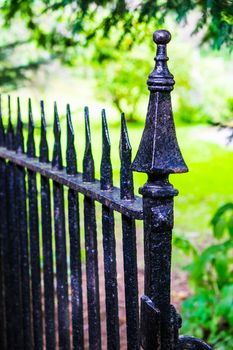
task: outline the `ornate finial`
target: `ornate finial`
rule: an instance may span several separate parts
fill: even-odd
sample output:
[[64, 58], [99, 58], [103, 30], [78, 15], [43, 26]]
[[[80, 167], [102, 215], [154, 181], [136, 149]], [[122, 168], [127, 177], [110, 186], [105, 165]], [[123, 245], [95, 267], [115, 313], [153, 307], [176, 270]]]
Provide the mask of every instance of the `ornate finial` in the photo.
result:
[[155, 58], [156, 63], [154, 71], [150, 74], [147, 82], [150, 92], [150, 97], [146, 121], [145, 127], [137, 155], [132, 165], [132, 169], [139, 172], [144, 172], [151, 175], [177, 173], [187, 172], [188, 170], [182, 156], [177, 142], [171, 103], [170, 92], [173, 88], [174, 82], [172, 74], [168, 70], [166, 62], [167, 62], [166, 45], [170, 40], [171, 36], [169, 32], [164, 30], [159, 30], [154, 33], [153, 38], [158, 46], [157, 50], [157, 54]]
[[175, 83], [173, 76], [169, 71], [167, 65], [167, 61], [168, 61], [166, 45], [170, 42], [171, 38], [171, 34], [165, 30], [159, 30], [154, 32], [153, 37], [154, 42], [157, 44], [157, 51], [155, 59], [156, 63], [153, 72], [149, 75], [147, 83], [149, 91], [171, 91]]

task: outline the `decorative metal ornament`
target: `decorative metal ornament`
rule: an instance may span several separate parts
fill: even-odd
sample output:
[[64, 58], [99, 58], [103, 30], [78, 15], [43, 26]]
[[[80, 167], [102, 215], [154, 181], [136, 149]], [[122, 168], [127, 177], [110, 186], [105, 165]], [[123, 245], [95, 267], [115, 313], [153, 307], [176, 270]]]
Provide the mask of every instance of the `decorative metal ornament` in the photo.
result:
[[139, 191], [143, 197], [144, 229], [145, 286], [144, 291], [145, 295], [141, 299], [141, 345], [146, 350], [203, 349], [211, 349], [204, 342], [191, 337], [178, 337], [178, 331], [181, 326], [181, 317], [170, 303], [172, 233], [173, 225], [173, 197], [179, 193], [169, 182], [168, 178], [169, 174], [178, 173], [183, 173], [188, 171], [177, 142], [172, 110], [170, 93], [173, 89], [174, 83], [173, 75], [169, 71], [167, 64], [168, 59], [165, 45], [172, 39], [170, 33], [165, 30], [157, 30], [152, 37], [157, 46], [157, 51], [155, 59], [155, 68], [149, 76], [147, 82], [150, 95], [145, 127], [136, 157], [131, 166], [132, 170], [147, 173], [148, 181]]

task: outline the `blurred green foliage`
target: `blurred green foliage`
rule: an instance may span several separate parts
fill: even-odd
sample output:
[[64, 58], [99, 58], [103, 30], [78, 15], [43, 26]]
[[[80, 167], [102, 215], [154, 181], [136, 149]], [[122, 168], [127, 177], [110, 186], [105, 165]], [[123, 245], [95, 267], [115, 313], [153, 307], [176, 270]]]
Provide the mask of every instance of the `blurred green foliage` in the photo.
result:
[[[184, 44], [180, 36], [175, 34], [171, 43], [168, 47], [168, 56], [171, 58], [168, 64], [170, 71], [174, 74], [176, 82], [174, 92], [172, 92], [174, 109], [178, 123], [185, 124], [213, 123], [226, 121], [232, 119], [231, 101], [232, 85], [228, 76], [229, 72], [233, 72], [230, 64], [230, 60], [214, 56], [210, 53], [204, 56], [201, 51], [188, 42]], [[130, 38], [119, 51], [115, 49], [117, 38], [115, 34], [108, 38], [96, 37], [95, 43], [87, 52], [90, 64], [90, 69], [93, 70], [96, 81], [96, 97], [103, 101], [107, 100], [116, 107], [119, 112], [124, 112], [129, 121], [144, 119], [148, 93], [146, 85], [146, 78], [153, 68], [153, 59], [156, 49], [150, 35], [153, 31], [152, 25], [147, 27], [149, 33], [145, 38], [143, 43], [136, 45], [129, 51], [130, 42]], [[167, 26], [171, 29], [176, 34], [177, 28], [171, 20]], [[225, 81], [221, 80], [225, 75]]]
[[[42, 65], [55, 58], [77, 69], [81, 66], [83, 71], [83, 75], [96, 82], [96, 99], [107, 101], [120, 112], [125, 112], [127, 119], [132, 121], [144, 119], [147, 102], [147, 93], [146, 80], [148, 75], [153, 68], [153, 58], [155, 54], [155, 47], [151, 39], [152, 31], [164, 25], [175, 33], [173, 41], [169, 44], [170, 70], [175, 76], [176, 84], [173, 96], [173, 103], [176, 119], [181, 124], [222, 122], [232, 119], [231, 88], [228, 82], [227, 70], [231, 73], [233, 69], [228, 70], [229, 63], [209, 54], [205, 54], [190, 44], [188, 40], [184, 43], [176, 34], [178, 26], [174, 26], [174, 18], [179, 22], [194, 11], [194, 32], [201, 31], [203, 43], [207, 42], [213, 46], [219, 47], [224, 43], [230, 47], [232, 35], [232, 10], [227, 0], [221, 3], [217, 1], [204, 2], [156, 1], [152, 2], [148, 0], [139, 2], [136, 7], [133, 3], [123, 0], [109, 1], [103, 0], [78, 2], [69, 0], [58, 2], [48, 0], [30, 1], [9, 1], [4, 2], [1, 8], [2, 26], [9, 33], [5, 45], [12, 46], [26, 36], [27, 43], [22, 46], [22, 50], [18, 45], [12, 50], [2, 48], [2, 56], [0, 74], [0, 80], [1, 86], [4, 90], [15, 89], [29, 81], [33, 74], [32, 70], [36, 70]], [[225, 74], [225, 84], [218, 78]], [[40, 52], [47, 53], [46, 60]], [[12, 39], [12, 32], [18, 32]], [[225, 70], [220, 70], [224, 63]], [[224, 50], [222, 56], [226, 55]]]
[[22, 21], [16, 21], [10, 28], [6, 28], [1, 24], [3, 20], [2, 17], [2, 13], [0, 13], [0, 26], [1, 30], [0, 45], [0, 85], [4, 92], [7, 92], [29, 84], [34, 72], [51, 62], [52, 56], [41, 49], [36, 48], [35, 43], [33, 43], [29, 36], [27, 31], [25, 31], [22, 25]]
[[200, 14], [195, 19], [194, 33], [201, 32], [201, 43], [207, 42], [213, 47], [219, 48], [224, 44], [231, 48], [233, 41], [233, 8], [231, 0], [214, 0], [209, 1], [203, 0], [196, 1], [180, 0], [141, 0], [137, 1], [119, 0], [64, 0], [60, 1], [46, 0], [40, 0], [36, 1], [32, 0], [22, 1], [8, 0], [1, 3], [6, 25], [10, 24], [13, 18], [21, 17], [24, 22], [26, 27], [30, 30], [32, 39], [42, 46], [61, 56], [66, 60], [71, 53], [69, 48], [86, 45], [101, 32], [102, 37], [107, 37], [113, 31], [117, 30], [117, 46], [121, 45], [124, 41], [131, 37], [132, 43], [144, 41], [144, 32], [141, 27], [152, 23], [154, 27], [159, 24], [163, 23], [168, 14], [174, 14], [177, 22], [185, 21], [188, 15], [194, 11]]
[[12, 41], [14, 42], [7, 43], [0, 46], [0, 85], [4, 90], [6, 92], [11, 90], [16, 89], [20, 86], [24, 85], [30, 81], [31, 74], [37, 70], [43, 65], [49, 62], [51, 60], [41, 58], [31, 59], [25, 56], [23, 62], [21, 63], [16, 59], [12, 59], [14, 55], [14, 57], [18, 57], [18, 55], [15, 55], [16, 50], [21, 51], [23, 47], [28, 47], [27, 42], [23, 41]]
[[192, 258], [192, 262], [185, 268], [188, 271], [190, 284], [194, 291], [194, 295], [187, 299], [183, 304], [182, 311], [184, 322], [182, 331], [191, 333], [191, 334], [204, 339], [210, 343], [217, 350], [228, 350], [232, 348], [233, 340], [233, 311], [232, 307], [233, 303], [233, 209], [233, 203], [227, 203], [219, 208], [211, 220], [211, 224], [215, 241], [204, 249], [201, 253], [188, 241], [178, 236], [174, 238], [174, 245], [187, 254], [191, 254]]

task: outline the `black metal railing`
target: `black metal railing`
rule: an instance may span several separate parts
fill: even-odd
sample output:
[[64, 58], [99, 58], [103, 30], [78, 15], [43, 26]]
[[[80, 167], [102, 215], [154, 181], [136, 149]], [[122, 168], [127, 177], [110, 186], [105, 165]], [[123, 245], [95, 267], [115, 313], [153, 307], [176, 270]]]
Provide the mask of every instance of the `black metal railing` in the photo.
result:
[[[199, 349], [211, 349], [208, 345], [194, 337], [178, 337], [181, 319], [170, 302], [171, 243], [173, 222], [173, 197], [178, 193], [168, 181], [168, 174], [188, 171], [177, 144], [171, 107], [170, 94], [174, 84], [173, 77], [167, 67], [166, 44], [171, 40], [168, 31], [156, 31], [153, 39], [157, 45], [156, 65], [148, 80], [150, 98], [145, 128], [136, 158], [131, 167], [131, 150], [124, 113], [121, 118], [120, 153], [121, 164], [120, 173], [120, 188], [113, 187], [113, 182], [109, 135], [105, 110], [102, 111], [102, 155], [100, 173], [100, 181], [95, 179], [95, 163], [93, 159], [88, 107], [84, 109], [86, 139], [82, 173], [78, 172], [73, 130], [70, 109], [67, 105], [67, 134], [66, 167], [63, 167], [60, 123], [56, 103], [54, 107], [54, 144], [52, 161], [50, 163], [43, 101], [41, 104], [40, 155], [36, 155], [32, 109], [30, 99], [26, 152], [24, 148], [23, 125], [21, 117], [19, 98], [16, 133], [12, 124], [10, 98], [8, 100], [8, 125], [5, 131], [0, 111], [0, 250], [0, 298], [0, 348], [4, 350], [81, 349], [102, 350], [97, 233], [96, 201], [102, 205], [102, 235], [104, 267], [107, 350], [120, 349], [120, 338], [114, 212], [120, 212], [122, 221], [125, 305], [128, 350], [138, 350], [141, 346], [146, 350]], [[139, 303], [135, 220], [144, 220], [145, 295], [141, 296], [140, 323], [139, 318]], [[83, 195], [85, 246], [85, 263], [81, 257], [79, 202], [79, 192]], [[148, 181], [140, 190], [142, 197], [135, 196], [133, 182], [132, 170], [148, 173]], [[83, 295], [87, 295], [89, 345], [85, 344]], [[86, 275], [86, 292], [82, 285], [84, 266]], [[65, 208], [67, 202], [68, 216]]]

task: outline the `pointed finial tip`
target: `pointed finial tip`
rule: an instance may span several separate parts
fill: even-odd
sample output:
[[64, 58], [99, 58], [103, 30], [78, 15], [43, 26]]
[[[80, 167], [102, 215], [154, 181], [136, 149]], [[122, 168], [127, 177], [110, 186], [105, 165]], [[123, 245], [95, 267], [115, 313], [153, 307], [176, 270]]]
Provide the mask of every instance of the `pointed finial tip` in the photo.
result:
[[126, 130], [126, 125], [125, 114], [123, 111], [121, 114], [121, 126], [122, 132], [125, 128]]
[[157, 44], [161, 44], [165, 45], [169, 43], [171, 39], [171, 35], [169, 31], [165, 30], [158, 30], [154, 32], [153, 37], [153, 41]]
[[66, 110], [67, 120], [70, 125], [71, 123], [71, 113], [70, 106], [68, 103], [66, 106]]
[[101, 113], [103, 125], [106, 127], [107, 122], [106, 117], [106, 113], [105, 109], [102, 109]]

